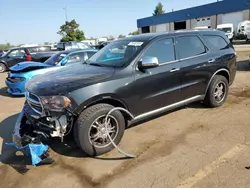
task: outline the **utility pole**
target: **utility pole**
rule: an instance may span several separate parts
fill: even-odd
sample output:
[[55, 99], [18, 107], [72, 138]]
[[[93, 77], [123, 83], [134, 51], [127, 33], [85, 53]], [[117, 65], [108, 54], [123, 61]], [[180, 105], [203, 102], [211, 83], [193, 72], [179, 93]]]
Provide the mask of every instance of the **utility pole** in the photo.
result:
[[65, 10], [65, 16], [66, 22], [68, 20], [67, 17], [67, 7], [66, 5], [63, 9]]

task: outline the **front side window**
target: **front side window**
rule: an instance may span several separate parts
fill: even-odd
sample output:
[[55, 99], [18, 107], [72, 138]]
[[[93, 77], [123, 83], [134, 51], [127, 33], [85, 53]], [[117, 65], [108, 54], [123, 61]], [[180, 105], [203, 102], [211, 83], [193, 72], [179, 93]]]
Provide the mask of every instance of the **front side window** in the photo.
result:
[[58, 53], [52, 56], [43, 63], [54, 66], [56, 65], [63, 59], [67, 56], [67, 54], [63, 52], [59, 52], [61, 53]]
[[217, 50], [221, 50], [227, 48], [228, 46], [228, 44], [222, 37], [214, 35], [206, 35], [204, 36], [205, 38], [210, 44], [213, 48], [213, 49]]
[[80, 53], [75, 53], [68, 56], [67, 59], [67, 64], [70, 63], [75, 63], [79, 62], [84, 61], [83, 58], [85, 53], [83, 52], [78, 52]]
[[25, 54], [26, 54], [24, 50], [15, 50], [11, 51], [8, 55], [10, 57], [15, 57], [20, 58], [21, 56], [21, 58], [25, 56]]
[[200, 39], [199, 37], [195, 36], [182, 36], [184, 37], [180, 37], [176, 38], [176, 50], [179, 56], [179, 59], [182, 59], [192, 57], [206, 53], [206, 49], [204, 45]]
[[117, 67], [122, 67], [130, 63], [136, 56], [140, 52], [144, 45], [144, 42], [140, 41], [120, 40], [118, 40], [111, 43], [104, 47], [95, 54], [88, 60], [87, 61], [88, 64], [98, 66]]
[[174, 43], [172, 38], [168, 39], [163, 39], [153, 42], [151, 45], [143, 55], [143, 57], [157, 57], [158, 59], [159, 64], [170, 62], [175, 60], [175, 56]]

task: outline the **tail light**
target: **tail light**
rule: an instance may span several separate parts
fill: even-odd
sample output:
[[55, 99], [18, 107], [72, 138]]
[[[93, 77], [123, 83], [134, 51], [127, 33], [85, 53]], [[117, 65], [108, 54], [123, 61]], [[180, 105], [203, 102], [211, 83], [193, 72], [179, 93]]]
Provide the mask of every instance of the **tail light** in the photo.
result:
[[26, 61], [32, 61], [32, 58], [30, 54], [27, 54], [26, 57]]

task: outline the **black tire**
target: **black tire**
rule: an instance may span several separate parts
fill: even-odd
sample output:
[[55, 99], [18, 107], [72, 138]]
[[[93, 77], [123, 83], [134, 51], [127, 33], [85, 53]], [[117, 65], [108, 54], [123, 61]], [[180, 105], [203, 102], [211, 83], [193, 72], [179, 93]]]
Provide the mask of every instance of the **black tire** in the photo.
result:
[[7, 68], [4, 63], [0, 63], [0, 73], [2, 73], [6, 71], [7, 69]]
[[[73, 130], [75, 140], [79, 148], [88, 155], [91, 156], [96, 156], [101, 155], [110, 151], [114, 148], [112, 144], [110, 143], [105, 147], [100, 148], [91, 143], [90, 138], [90, 134], [89, 132], [92, 124], [98, 117], [106, 115], [110, 110], [115, 107], [108, 104], [97, 104], [88, 108], [81, 113], [75, 123], [74, 128], [74, 132]], [[116, 136], [114, 142], [118, 145], [123, 136], [125, 128], [125, 120], [121, 112], [117, 111], [116, 111], [111, 114], [111, 116], [115, 119], [118, 124], [118, 129], [115, 134]]]
[[[212, 108], [219, 107], [219, 106], [223, 105], [226, 100], [227, 99], [229, 86], [228, 81], [224, 76], [220, 75], [215, 75], [213, 79], [210, 84], [208, 89], [206, 95], [204, 102], [207, 106]], [[215, 96], [216, 88], [220, 82], [223, 86], [224, 85], [223, 93], [223, 98], [221, 100], [217, 100]]]

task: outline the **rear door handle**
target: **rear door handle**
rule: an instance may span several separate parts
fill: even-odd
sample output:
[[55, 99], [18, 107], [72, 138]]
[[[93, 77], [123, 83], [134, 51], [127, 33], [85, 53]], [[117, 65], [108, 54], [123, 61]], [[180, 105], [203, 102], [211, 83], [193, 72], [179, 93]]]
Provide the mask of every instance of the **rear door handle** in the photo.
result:
[[180, 68], [174, 68], [169, 71], [171, 72], [175, 72], [180, 70]]
[[207, 62], [210, 63], [216, 62], [215, 61], [215, 59], [211, 59]]

